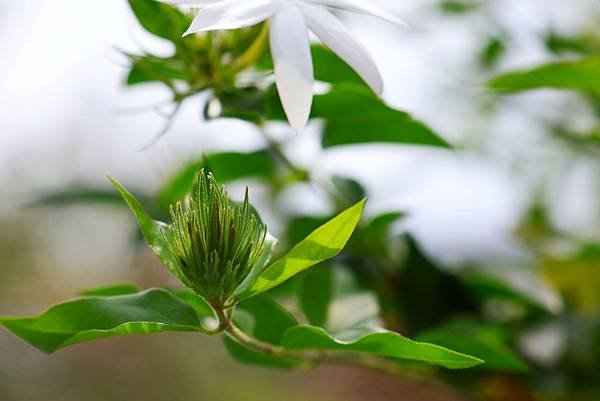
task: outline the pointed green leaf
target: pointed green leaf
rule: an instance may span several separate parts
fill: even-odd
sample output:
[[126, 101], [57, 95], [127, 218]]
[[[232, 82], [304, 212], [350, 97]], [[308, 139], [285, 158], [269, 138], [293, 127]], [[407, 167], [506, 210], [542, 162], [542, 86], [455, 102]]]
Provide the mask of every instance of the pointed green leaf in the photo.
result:
[[452, 369], [460, 369], [472, 367], [484, 363], [481, 359], [456, 352], [434, 344], [417, 342], [402, 336], [397, 333], [380, 329], [362, 328], [353, 330], [349, 333], [341, 333], [336, 339], [320, 327], [306, 325], [291, 327], [283, 336], [283, 345], [286, 349], [299, 350], [333, 350], [368, 353], [386, 357], [419, 361], [441, 366]]
[[0, 317], [0, 323], [21, 338], [42, 351], [52, 352], [70, 345], [117, 335], [158, 333], [168, 331], [178, 331], [197, 332], [202, 330], [197, 314], [193, 308], [165, 290], [153, 289], [136, 294], [110, 297], [97, 297], [78, 299], [53, 306], [46, 312], [34, 318]]
[[600, 56], [597, 55], [575, 61], [570, 61], [554, 63], [540, 66], [532, 69], [507, 73], [497, 77], [490, 82], [489, 86], [493, 89], [500, 92], [516, 92], [543, 88], [566, 89], [600, 93]]
[[266, 268], [258, 277], [255, 283], [247, 290], [238, 295], [237, 300], [242, 300], [263, 292], [267, 291], [280, 284], [297, 274], [323, 261], [331, 258], [339, 254], [349, 239], [360, 219], [366, 200], [364, 200], [347, 209], [314, 231], [302, 241], [292, 248], [289, 253]]
[[180, 269], [178, 262], [168, 249], [161, 231], [165, 224], [154, 220], [146, 213], [137, 199], [129, 192], [114, 178], [109, 175], [109, 178], [121, 195], [123, 199], [127, 204], [134, 215], [137, 221], [145, 239], [153, 251], [173, 274], [185, 284], [190, 287], [188, 280], [183, 274]]

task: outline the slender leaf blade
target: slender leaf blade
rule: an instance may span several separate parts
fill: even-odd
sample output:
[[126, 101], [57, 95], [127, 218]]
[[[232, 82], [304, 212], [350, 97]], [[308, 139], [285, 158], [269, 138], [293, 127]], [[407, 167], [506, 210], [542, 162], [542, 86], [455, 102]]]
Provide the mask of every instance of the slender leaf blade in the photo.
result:
[[152, 219], [145, 211], [139, 201], [129, 192], [113, 177], [108, 177], [115, 186], [134, 215], [145, 239], [153, 251], [173, 274], [190, 288], [191, 286], [189, 282], [182, 272], [176, 259], [169, 251], [162, 233], [162, 229], [165, 224]]
[[199, 319], [194, 309], [167, 291], [159, 289], [152, 289], [140, 293], [120, 296], [86, 298], [70, 301], [52, 307], [46, 312], [34, 318], [0, 317], [0, 323], [15, 334], [35, 347], [49, 353], [73, 344], [119, 335], [155, 333], [169, 331], [179, 331], [196, 332], [201, 331]]
[[573, 90], [600, 93], [600, 56], [596, 55], [574, 61], [570, 61], [547, 64], [530, 69], [506, 73], [495, 78], [489, 83], [489, 87], [499, 92], [511, 93], [537, 89], [548, 88]]
[[338, 255], [346, 244], [359, 221], [366, 201], [365, 199], [344, 211], [314, 231], [302, 241], [292, 248], [289, 253], [266, 268], [258, 277], [255, 283], [247, 290], [238, 295], [237, 299], [242, 300], [271, 289], [279, 285], [293, 276], [323, 261]]
[[297, 350], [335, 350], [375, 354], [381, 356], [400, 359], [419, 361], [441, 366], [451, 369], [461, 369], [468, 368], [484, 363], [481, 359], [453, 351], [437, 345], [419, 342], [404, 337], [397, 333], [380, 329], [370, 329], [354, 331], [350, 337], [341, 337], [335, 338], [320, 327], [305, 325], [291, 327], [283, 336], [283, 344], [286, 349]]

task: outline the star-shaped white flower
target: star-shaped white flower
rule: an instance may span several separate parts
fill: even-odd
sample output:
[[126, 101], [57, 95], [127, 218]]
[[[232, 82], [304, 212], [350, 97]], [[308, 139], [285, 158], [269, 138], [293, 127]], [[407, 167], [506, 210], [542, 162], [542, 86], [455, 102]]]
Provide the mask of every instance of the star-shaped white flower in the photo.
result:
[[309, 119], [313, 96], [314, 77], [308, 30], [312, 31], [326, 46], [336, 53], [356, 71], [375, 93], [380, 94], [383, 90], [383, 82], [377, 67], [363, 45], [356, 41], [341, 23], [325, 6], [373, 15], [399, 25], [405, 25], [401, 20], [367, 0], [162, 0], [174, 4], [184, 4], [200, 6], [200, 10], [186, 34], [218, 30], [237, 29], [251, 26], [269, 20], [271, 50], [274, 61], [276, 84], [282, 104], [291, 126], [298, 132], [302, 130]]

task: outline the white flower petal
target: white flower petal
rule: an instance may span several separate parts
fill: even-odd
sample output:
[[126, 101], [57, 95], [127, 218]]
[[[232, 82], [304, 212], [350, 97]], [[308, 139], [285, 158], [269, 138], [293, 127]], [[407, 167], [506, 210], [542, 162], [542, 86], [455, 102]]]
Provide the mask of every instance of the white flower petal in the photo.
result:
[[305, 3], [300, 6], [310, 30], [320, 38], [322, 42], [349, 64], [364, 80], [372, 89], [375, 93], [380, 94], [383, 92], [383, 81], [377, 67], [364, 46], [353, 38], [348, 31], [336, 17], [325, 8]]
[[270, 40], [275, 69], [276, 84], [283, 107], [290, 123], [296, 132], [300, 132], [304, 127], [309, 119], [312, 102], [314, 81], [313, 68], [308, 31], [304, 18], [300, 10], [290, 2], [282, 5], [275, 15], [270, 19]]
[[371, 15], [385, 20], [397, 25], [406, 27], [408, 25], [398, 17], [383, 8], [372, 3], [371, 0], [303, 0], [312, 3], [324, 5], [345, 10]]
[[267, 19], [272, 16], [280, 5], [278, 1], [274, 0], [224, 0], [222, 1], [207, 5], [201, 8], [185, 35], [193, 33], [214, 30], [239, 29], [257, 24]]

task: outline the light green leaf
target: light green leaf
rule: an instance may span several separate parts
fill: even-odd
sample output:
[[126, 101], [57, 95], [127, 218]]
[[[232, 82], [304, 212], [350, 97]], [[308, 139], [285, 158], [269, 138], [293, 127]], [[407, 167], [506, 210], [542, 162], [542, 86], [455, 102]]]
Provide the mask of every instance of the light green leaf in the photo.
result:
[[238, 293], [236, 299], [239, 301], [269, 290], [310, 267], [339, 254], [349, 239], [360, 219], [366, 200], [364, 200], [347, 209], [314, 231], [302, 241], [292, 248], [290, 252], [283, 257], [266, 268], [258, 277], [255, 283], [247, 290]]
[[365, 328], [355, 329], [347, 333], [342, 333], [335, 338], [319, 327], [306, 325], [291, 327], [283, 336], [283, 345], [286, 349], [299, 350], [333, 350], [370, 353], [386, 357], [419, 361], [441, 366], [451, 369], [461, 369], [475, 366], [485, 362], [478, 358], [456, 352], [434, 344], [417, 342], [404, 337], [397, 333], [378, 329]]
[[168, 249], [161, 231], [165, 224], [152, 219], [144, 210], [138, 200], [129, 192], [114, 178], [110, 176], [108, 177], [115, 186], [135, 216], [144, 237], [153, 251], [173, 274], [187, 286], [191, 288], [191, 285], [180, 269], [178, 262]]
[[52, 352], [70, 345], [117, 335], [158, 333], [168, 331], [178, 331], [197, 332], [202, 330], [198, 317], [194, 309], [170, 293], [160, 289], [152, 289], [140, 293], [120, 296], [84, 298], [67, 302], [53, 306], [46, 312], [34, 318], [0, 317], [0, 323], [21, 338], [42, 351]]
[[134, 294], [140, 291], [136, 285], [127, 283], [121, 284], [115, 284], [101, 287], [97, 288], [80, 291], [80, 295], [88, 297], [97, 296], [105, 297], [114, 296]]
[[515, 92], [545, 88], [564, 89], [600, 93], [600, 56], [597, 55], [575, 61], [561, 62], [543, 65], [529, 70], [511, 72], [498, 76], [488, 84], [493, 89], [500, 92]]

